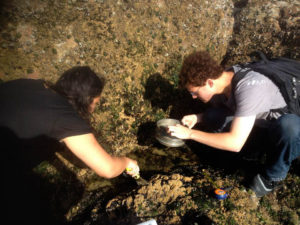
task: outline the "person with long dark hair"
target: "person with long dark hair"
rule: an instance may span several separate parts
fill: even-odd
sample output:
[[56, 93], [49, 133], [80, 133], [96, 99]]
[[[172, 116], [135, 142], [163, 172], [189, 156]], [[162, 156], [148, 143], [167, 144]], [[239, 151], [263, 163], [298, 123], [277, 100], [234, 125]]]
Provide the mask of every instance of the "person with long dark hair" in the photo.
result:
[[[105, 79], [97, 74], [87, 66], [76, 66], [63, 73], [56, 83], [52, 84], [43, 80], [19, 79], [5, 82], [0, 85], [0, 120], [1, 156], [1, 169], [4, 173], [3, 179], [6, 185], [2, 186], [4, 195], [2, 203], [5, 207], [5, 211], [8, 221], [22, 222], [26, 221], [32, 224], [57, 224], [57, 221], [49, 209], [49, 202], [43, 200], [48, 199], [47, 192], [43, 196], [40, 180], [32, 171], [40, 162], [54, 155], [55, 148], [50, 148], [50, 143], [58, 143], [54, 146], [61, 146], [60, 142], [65, 144], [70, 151], [100, 176], [106, 178], [113, 178], [119, 175], [124, 171], [133, 176], [139, 173], [139, 168], [136, 161], [127, 157], [116, 157], [108, 154], [98, 142], [94, 134], [94, 130], [90, 124], [91, 115], [99, 101], [105, 84]], [[33, 145], [40, 145], [34, 149]]]
[[35, 138], [39, 136], [47, 136], [65, 143], [70, 150], [80, 159], [97, 173], [100, 177], [111, 178], [116, 177], [124, 171], [126, 167], [131, 167], [136, 169], [130, 171], [136, 171], [137, 165], [137, 161], [124, 157], [114, 157], [108, 154], [101, 146], [96, 139], [89, 124], [91, 114], [94, 110], [96, 105], [100, 100], [100, 96], [105, 84], [104, 78], [96, 75], [88, 66], [79, 66], [70, 69], [63, 73], [56, 83], [51, 86], [42, 80], [22, 79], [15, 80], [3, 83], [0, 87], [0, 126], [6, 128], [15, 133], [18, 138], [23, 139]]

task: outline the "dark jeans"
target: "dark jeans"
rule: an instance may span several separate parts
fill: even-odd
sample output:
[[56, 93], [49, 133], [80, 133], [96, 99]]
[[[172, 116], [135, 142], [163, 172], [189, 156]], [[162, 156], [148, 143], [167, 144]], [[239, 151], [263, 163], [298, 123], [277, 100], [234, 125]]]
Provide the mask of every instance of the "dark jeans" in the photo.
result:
[[[300, 156], [300, 117], [296, 115], [292, 114], [285, 114], [278, 119], [272, 122], [268, 129], [268, 136], [271, 148], [271, 150], [267, 153], [266, 164], [265, 168], [263, 172], [268, 179], [272, 181], [279, 181], [285, 179], [290, 168], [291, 164], [293, 160]], [[225, 109], [221, 108], [212, 108], [207, 110], [203, 116], [203, 122], [205, 127], [211, 127], [210, 131], [218, 132], [227, 131], [229, 130], [233, 117], [230, 112]]]
[[274, 148], [272, 152], [267, 156], [268, 163], [266, 167], [265, 174], [270, 180], [275, 181], [279, 181], [285, 179], [290, 168], [291, 164], [293, 160], [300, 156], [300, 117], [296, 115], [292, 114], [287, 114], [282, 116], [277, 120], [273, 122], [269, 129], [269, 138]]

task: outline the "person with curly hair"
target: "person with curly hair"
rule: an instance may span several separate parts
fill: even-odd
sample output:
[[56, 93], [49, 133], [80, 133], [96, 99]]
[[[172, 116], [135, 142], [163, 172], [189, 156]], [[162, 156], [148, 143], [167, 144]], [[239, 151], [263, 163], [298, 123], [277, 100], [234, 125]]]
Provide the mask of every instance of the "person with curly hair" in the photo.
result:
[[[207, 52], [202, 51], [189, 54], [184, 61], [179, 75], [180, 81], [180, 85], [188, 90], [194, 99], [199, 99], [205, 103], [213, 103], [218, 106], [209, 109], [203, 113], [199, 114], [186, 115], [182, 119], [182, 125], [169, 126], [169, 130], [172, 136], [182, 139], [188, 139], [193, 140], [217, 149], [235, 152], [240, 152], [249, 136], [250, 133], [255, 125], [266, 128], [268, 132], [270, 145], [273, 146], [271, 153], [267, 154], [267, 160], [265, 168], [253, 178], [250, 187], [256, 194], [257, 197], [261, 197], [277, 188], [281, 181], [285, 179], [292, 163], [300, 154], [300, 117], [294, 114], [288, 114], [276, 109], [280, 109], [286, 107], [286, 103], [277, 86], [268, 78], [262, 74], [254, 71], [249, 71], [236, 85], [232, 87], [232, 81], [234, 76], [240, 71], [245, 70], [238, 65], [233, 66], [227, 69], [218, 64]], [[202, 123], [210, 128], [209, 132], [200, 130], [192, 129], [197, 123]]]

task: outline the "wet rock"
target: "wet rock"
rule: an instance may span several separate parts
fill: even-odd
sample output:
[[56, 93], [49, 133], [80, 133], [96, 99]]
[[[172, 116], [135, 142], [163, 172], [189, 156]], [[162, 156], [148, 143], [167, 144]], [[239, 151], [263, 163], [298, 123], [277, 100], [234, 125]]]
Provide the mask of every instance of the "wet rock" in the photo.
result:
[[[271, 208], [267, 203], [251, 197], [253, 193], [248, 193], [240, 183], [240, 177], [227, 177], [217, 169], [196, 167], [191, 166], [199, 163], [199, 159], [189, 150], [165, 148], [157, 145], [153, 136], [156, 121], [170, 116], [180, 118], [184, 113], [192, 111], [191, 103], [199, 110], [204, 106], [196, 104], [188, 95], [178, 89], [178, 77], [183, 57], [196, 50], [207, 50], [219, 62], [229, 65], [250, 59], [248, 55], [254, 50], [262, 50], [270, 56], [283, 55], [296, 59], [300, 59], [299, 26], [299, 5], [298, 0], [279, 1], [275, 0], [161, 0], [139, 1], [89, 0], [55, 0], [49, 1], [39, 0], [27, 1], [9, 0], [0, 2], [0, 74], [1, 82], [22, 77], [39, 78], [55, 81], [64, 70], [76, 65], [89, 65], [97, 72], [105, 75], [108, 80], [101, 107], [95, 114], [95, 129], [103, 134], [99, 138], [100, 143], [106, 143], [108, 152], [115, 155], [127, 155], [134, 152], [140, 164], [141, 169], [152, 176], [148, 185], [137, 187], [127, 180], [121, 185], [95, 178], [95, 174], [89, 170], [76, 169], [67, 167], [74, 172], [83, 184], [86, 192], [81, 201], [67, 212], [67, 220], [85, 222], [85, 224], [121, 224], [138, 223], [154, 216], [160, 224], [185, 224], [188, 220], [192, 223], [204, 224], [208, 222], [234, 224], [257, 224], [272, 220], [273, 213], [281, 212], [274, 223], [299, 220], [296, 214], [287, 209], [283, 210], [281, 205], [288, 205], [293, 209], [299, 208], [299, 179], [294, 175], [288, 178], [286, 188], [274, 196], [265, 198], [275, 206]], [[228, 200], [221, 202], [214, 199], [211, 193], [214, 188], [234, 184]], [[174, 169], [177, 164], [185, 166]], [[64, 199], [64, 193], [57, 199]], [[111, 193], [110, 189], [119, 191]]]
[[[138, 127], [149, 121], [155, 121], [159, 118], [168, 116], [176, 103], [179, 93], [174, 90], [167, 93], [157, 94], [158, 101], [164, 101], [163, 105], [152, 106], [151, 99], [145, 99], [144, 93], [154, 88], [146, 86], [148, 80], [154, 74], [159, 74], [164, 81], [173, 87], [178, 86], [178, 73], [184, 56], [196, 50], [207, 50], [220, 62], [229, 65], [245, 60], [249, 60], [248, 55], [254, 50], [264, 50], [269, 56], [284, 55], [299, 59], [299, 8], [296, 0], [274, 1], [215, 0], [211, 1], [178, 1], [156, 0], [144, 2], [98, 1], [67, 1], [36, 1], [8, 1], [4, 4], [1, 14], [2, 27], [0, 39], [0, 47], [5, 50], [0, 53], [0, 71], [11, 75], [7, 79], [21, 76], [26, 74], [26, 68], [30, 66], [36, 71], [40, 71], [44, 79], [55, 80], [66, 69], [78, 64], [88, 64], [97, 72], [105, 74], [108, 80], [107, 88], [103, 94], [108, 100], [106, 104], [106, 112], [99, 111], [98, 121], [107, 141], [112, 147], [115, 154], [126, 154], [136, 148], [143, 149], [138, 143], [136, 136]], [[27, 59], [22, 62], [4, 56], [17, 53], [16, 58]], [[153, 89], [162, 90], [166, 85]], [[21, 63], [25, 64], [20, 68]]]
[[[12, 37], [18, 37], [17, 42], [19, 46], [18, 54], [20, 58], [27, 58], [34, 71], [40, 71], [44, 79], [55, 80], [66, 69], [80, 62], [80, 64], [88, 64], [97, 72], [107, 74], [108, 86], [104, 93], [109, 99], [107, 106], [110, 112], [101, 114], [98, 121], [103, 124], [104, 134], [108, 134], [105, 138], [113, 147], [116, 154], [125, 154], [138, 147], [136, 136], [136, 127], [149, 120], [156, 120], [156, 112], [152, 112], [151, 105], [144, 101], [143, 94], [145, 88], [143, 84], [152, 74], [157, 73], [172, 83], [176, 82], [176, 76], [183, 56], [197, 49], [208, 49], [219, 62], [226, 51], [233, 28], [233, 19], [232, 15], [233, 5], [231, 1], [225, 0], [215, 0], [209, 3], [203, 0], [199, 1], [171, 1], [159, 0], [140, 2], [113, 1], [53, 1], [34, 0], [36, 1], [12, 1], [4, 5], [2, 13], [2, 21], [6, 22], [6, 14], [10, 15], [10, 26], [8, 34], [5, 29], [1, 31], [2, 37], [10, 37], [0, 40], [0, 45], [9, 51], [10, 46], [16, 48], [15, 44], [11, 46]], [[27, 74], [24, 70], [15, 71], [5, 67], [16, 64], [13, 59], [0, 60], [0, 71], [8, 71], [11, 77], [21, 74]], [[157, 110], [158, 115], [165, 117], [167, 108]], [[105, 125], [107, 121], [114, 121], [109, 126]], [[110, 84], [116, 88], [109, 88]], [[123, 125], [129, 127], [124, 129]]]
[[[157, 175], [152, 177], [148, 185], [139, 188], [125, 195], [121, 195], [110, 200], [106, 206], [106, 210], [109, 215], [112, 222], [120, 223], [130, 222], [127, 216], [130, 215], [129, 218], [134, 218], [143, 222], [148, 218], [155, 218], [159, 224], [185, 224], [186, 221], [218, 222], [216, 215], [221, 212], [226, 218], [233, 215], [236, 221], [243, 221], [245, 214], [241, 215], [238, 209], [242, 208], [249, 212], [257, 208], [257, 204], [253, 204], [251, 200], [251, 195], [238, 186], [232, 178], [228, 178], [220, 180], [216, 177], [223, 176], [221, 171], [216, 172], [208, 168], [205, 169], [198, 166], [191, 167], [181, 167], [175, 170], [190, 171], [186, 173], [178, 173], [174, 172], [167, 175]], [[218, 187], [222, 187], [230, 182], [235, 186], [230, 193], [230, 198], [224, 202], [215, 199], [211, 192], [217, 187], [210, 179], [217, 180], [219, 185]], [[210, 208], [219, 207], [220, 210], [216, 212]], [[186, 175], [194, 170], [194, 176]], [[207, 172], [205, 176], [203, 171]], [[251, 221], [250, 217], [246, 219]], [[215, 175], [207, 175], [211, 173]], [[209, 180], [207, 176], [210, 176]]]
[[300, 46], [299, 39], [300, 41], [299, 22], [299, 14], [300, 10], [298, 1], [293, 0], [283, 1], [278, 1], [274, 0], [268, 1], [253, 1], [235, 1], [234, 18], [235, 18], [233, 35], [224, 63], [230, 65], [238, 61], [246, 60], [250, 60], [249, 54], [256, 50], [261, 50], [271, 57], [280, 56], [285, 56], [298, 59], [300, 58], [299, 49], [300, 51]]
[[23, 50], [24, 52], [29, 53], [30, 53], [33, 47], [36, 43], [36, 41], [34, 33], [36, 32], [36, 28], [27, 24], [19, 24], [16, 30], [17, 34], [21, 35], [20, 36], [19, 40], [20, 46]]

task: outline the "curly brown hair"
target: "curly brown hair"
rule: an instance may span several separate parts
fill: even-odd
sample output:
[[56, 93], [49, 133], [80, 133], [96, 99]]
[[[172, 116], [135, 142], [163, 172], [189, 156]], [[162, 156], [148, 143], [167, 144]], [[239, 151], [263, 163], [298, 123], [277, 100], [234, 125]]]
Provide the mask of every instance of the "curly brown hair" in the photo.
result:
[[209, 54], [208, 52], [204, 51], [200, 51], [192, 53], [185, 58], [179, 75], [180, 85], [183, 89], [184, 88], [188, 85], [198, 86], [202, 86], [205, 85], [206, 80], [209, 79], [216, 79], [221, 76], [221, 75], [224, 70], [223, 66], [219, 65]]

